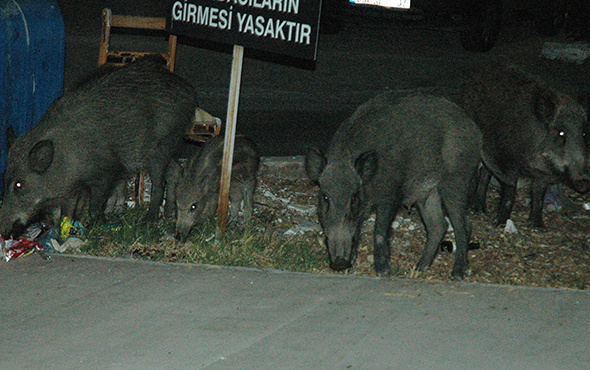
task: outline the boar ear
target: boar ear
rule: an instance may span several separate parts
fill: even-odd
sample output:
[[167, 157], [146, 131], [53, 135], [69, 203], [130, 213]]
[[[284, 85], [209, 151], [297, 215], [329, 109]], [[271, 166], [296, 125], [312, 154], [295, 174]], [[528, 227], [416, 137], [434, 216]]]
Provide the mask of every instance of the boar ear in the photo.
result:
[[534, 103], [535, 111], [536, 116], [543, 122], [547, 123], [554, 118], [556, 112], [557, 102], [557, 97], [552, 93], [547, 91], [543, 91], [539, 89], [535, 94], [535, 99]]
[[362, 154], [356, 159], [355, 164], [355, 168], [364, 183], [370, 182], [375, 175], [377, 171], [378, 166], [378, 162], [377, 155], [375, 151], [370, 151]]
[[320, 151], [316, 149], [311, 149], [308, 153], [305, 159], [305, 166], [306, 172], [308, 176], [312, 181], [317, 182], [321, 173], [322, 173], [326, 165], [326, 159]]
[[52, 141], [48, 140], [44, 140], [39, 142], [30, 150], [29, 155], [29, 165], [33, 171], [40, 174], [46, 171], [52, 163], [54, 155], [54, 146]]
[[8, 149], [13, 145], [16, 140], [16, 136], [12, 126], [9, 126], [6, 131], [6, 145]]

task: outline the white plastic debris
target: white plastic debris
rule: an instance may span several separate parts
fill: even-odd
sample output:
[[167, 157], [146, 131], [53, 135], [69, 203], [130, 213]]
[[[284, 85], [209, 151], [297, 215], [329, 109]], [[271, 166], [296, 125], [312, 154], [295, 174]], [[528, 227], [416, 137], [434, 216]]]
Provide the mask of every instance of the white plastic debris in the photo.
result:
[[303, 205], [293, 204], [286, 207], [289, 209], [295, 211], [303, 215], [311, 216], [311, 215], [315, 214], [316, 210], [316, 206], [314, 205]]
[[400, 216], [398, 216], [393, 222], [391, 226], [394, 229], [399, 229], [409, 231], [415, 230], [418, 226], [418, 225], [408, 218], [404, 218]]
[[584, 210], [590, 210], [590, 203], [584, 203], [582, 207], [583, 207]]
[[590, 55], [590, 44], [583, 42], [571, 43], [549, 42], [545, 42], [541, 52], [541, 56], [547, 59], [554, 60], [561, 60], [573, 62], [581, 65]]
[[297, 225], [293, 227], [292, 227], [286, 231], [284, 233], [285, 236], [292, 236], [297, 235], [301, 235], [304, 233], [300, 230], [299, 229]]
[[505, 234], [513, 234], [518, 232], [518, 231], [513, 222], [510, 218], [506, 221], [506, 225], [504, 231]]
[[289, 200], [284, 198], [278, 197], [269, 190], [264, 190], [262, 194], [265, 197], [269, 198], [274, 201], [279, 201], [286, 204], [290, 202]]
[[321, 229], [319, 225], [319, 224], [312, 222], [302, 222], [302, 223], [295, 225], [287, 230], [288, 231], [285, 231], [284, 235], [289, 236], [298, 235], [302, 235], [308, 232], [313, 232], [320, 231]]
[[86, 243], [86, 242], [79, 238], [75, 237], [70, 237], [61, 245], [54, 239], [51, 240], [55, 251], [62, 253], [69, 249], [78, 251], [80, 250], [80, 246]]

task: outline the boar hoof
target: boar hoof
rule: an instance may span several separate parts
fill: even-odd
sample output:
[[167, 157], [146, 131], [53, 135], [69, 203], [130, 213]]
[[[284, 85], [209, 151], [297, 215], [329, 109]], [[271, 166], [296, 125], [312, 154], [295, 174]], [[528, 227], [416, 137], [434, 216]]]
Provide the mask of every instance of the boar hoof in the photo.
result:
[[379, 265], [375, 264], [375, 269], [377, 276], [382, 277], [392, 276], [391, 275], [391, 268], [389, 264]]
[[419, 261], [419, 262], [416, 266], [415, 270], [421, 272], [426, 272], [429, 268], [431, 266], [432, 262], [427, 262]]
[[530, 218], [527, 222], [528, 227], [529, 226], [540, 230], [544, 230], [545, 229], [545, 225], [543, 220], [531, 219]]
[[330, 262], [330, 268], [336, 271], [342, 271], [351, 267], [351, 262], [341, 257], [337, 257], [337, 258]]
[[391, 269], [385, 269], [387, 270], [376, 271], [376, 275], [379, 277], [390, 277], [392, 274]]
[[590, 192], [590, 180], [582, 179], [584, 180], [579, 180], [575, 181], [573, 186], [576, 191], [583, 194], [588, 192], [589, 190]]
[[455, 266], [451, 274], [451, 280], [458, 281], [464, 280], [463, 279], [465, 275], [465, 268], [463, 267], [459, 267]]
[[468, 245], [468, 250], [479, 250], [481, 247], [480, 243], [478, 242], [470, 242]]

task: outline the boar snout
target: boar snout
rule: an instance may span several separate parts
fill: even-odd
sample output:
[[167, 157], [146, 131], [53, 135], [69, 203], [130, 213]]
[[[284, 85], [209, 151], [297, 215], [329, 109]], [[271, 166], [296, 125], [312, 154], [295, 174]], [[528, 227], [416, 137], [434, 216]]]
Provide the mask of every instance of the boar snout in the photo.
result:
[[337, 256], [337, 257], [331, 260], [330, 263], [330, 268], [336, 271], [342, 271], [347, 269], [351, 267], [352, 265], [351, 261], [344, 258], [340, 256]]
[[174, 238], [179, 241], [184, 243], [185, 242], [187, 241], [189, 234], [191, 230], [189, 229], [176, 227], [174, 235]]
[[590, 179], [586, 178], [575, 180], [573, 186], [576, 191], [583, 194], [589, 191], [590, 189]]
[[350, 268], [352, 265], [353, 259], [353, 251], [356, 247], [357, 240], [354, 233], [354, 228], [352, 231], [349, 227], [339, 224], [327, 230], [325, 243], [327, 247], [330, 261], [330, 268], [337, 271], [341, 271]]
[[182, 232], [176, 231], [174, 237], [177, 241], [184, 243], [188, 240], [189, 233], [187, 232]]
[[192, 224], [188, 224], [183, 222], [177, 222], [176, 224], [174, 236], [176, 240], [183, 242], [186, 242], [189, 236], [193, 226]]

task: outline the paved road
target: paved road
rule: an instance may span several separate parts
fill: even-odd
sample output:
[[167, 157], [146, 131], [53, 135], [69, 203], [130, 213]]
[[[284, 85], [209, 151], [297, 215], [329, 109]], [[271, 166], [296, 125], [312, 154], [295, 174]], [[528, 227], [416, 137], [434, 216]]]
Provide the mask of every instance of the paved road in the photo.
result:
[[0, 351], [0, 368], [111, 369], [169, 369], [192, 368], [225, 369], [403, 369], [408, 368], [455, 369], [587, 369], [590, 364], [590, 309], [590, 292], [391, 279], [363, 278], [334, 275], [325, 276], [246, 269], [58, 256], [46, 262], [33, 255], [0, 265], [0, 307], [2, 347]]

